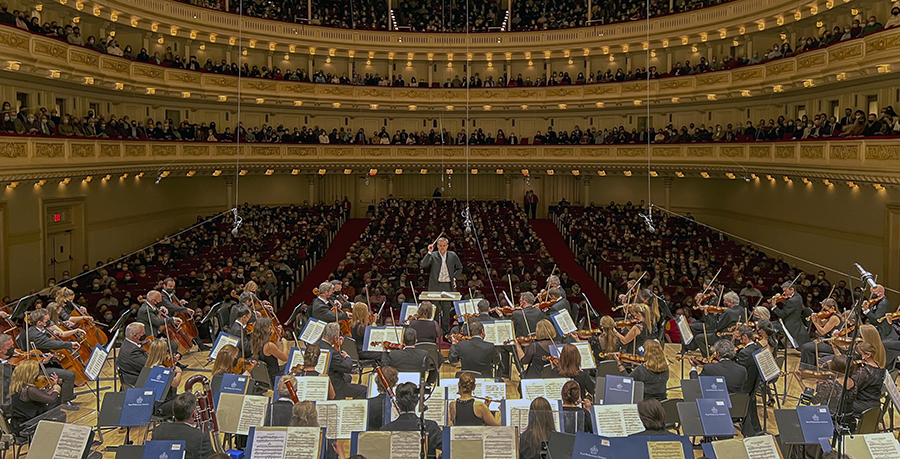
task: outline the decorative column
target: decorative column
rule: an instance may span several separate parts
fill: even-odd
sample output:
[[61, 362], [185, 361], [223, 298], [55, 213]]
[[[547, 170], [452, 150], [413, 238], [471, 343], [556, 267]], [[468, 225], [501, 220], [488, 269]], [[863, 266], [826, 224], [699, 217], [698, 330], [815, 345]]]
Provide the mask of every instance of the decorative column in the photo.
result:
[[583, 195], [582, 206], [588, 206], [591, 201], [591, 190], [590, 186], [592, 181], [591, 177], [585, 176], [581, 177], [583, 189]]
[[506, 196], [506, 200], [512, 200], [512, 185], [511, 187], [512, 182], [512, 178], [509, 176], [505, 176], [504, 178], [505, 182]]
[[667, 176], [664, 180], [665, 199], [664, 206], [665, 209], [669, 210], [671, 206], [671, 193], [672, 179]]
[[388, 185], [388, 196], [393, 195], [394, 180], [394, 176], [389, 176], [387, 177]]
[[235, 181], [234, 176], [224, 176], [226, 189], [225, 189], [227, 208], [235, 208], [234, 183]]
[[311, 205], [316, 205], [314, 204], [318, 202], [316, 198], [316, 177], [313, 173], [309, 175], [307, 175], [307, 179], [309, 188], [309, 201]]

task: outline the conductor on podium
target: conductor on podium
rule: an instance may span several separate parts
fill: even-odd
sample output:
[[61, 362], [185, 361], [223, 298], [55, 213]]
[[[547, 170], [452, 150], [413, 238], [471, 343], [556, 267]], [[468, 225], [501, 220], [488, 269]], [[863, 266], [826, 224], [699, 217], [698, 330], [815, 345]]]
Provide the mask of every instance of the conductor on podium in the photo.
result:
[[[463, 267], [457, 253], [448, 250], [449, 242], [447, 238], [441, 236], [437, 241], [437, 251], [434, 251], [434, 244], [428, 245], [428, 252], [419, 263], [422, 268], [430, 268], [428, 290], [435, 292], [443, 292], [456, 291], [456, 280], [462, 272]], [[452, 302], [439, 302], [441, 310], [443, 333], [448, 333], [453, 320]]]

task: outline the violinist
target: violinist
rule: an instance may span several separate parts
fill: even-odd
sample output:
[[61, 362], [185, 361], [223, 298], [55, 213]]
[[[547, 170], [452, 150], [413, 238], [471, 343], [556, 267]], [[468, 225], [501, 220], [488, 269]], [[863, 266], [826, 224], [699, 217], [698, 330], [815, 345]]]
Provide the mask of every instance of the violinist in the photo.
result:
[[581, 355], [574, 344], [565, 344], [559, 352], [559, 361], [555, 364], [551, 361], [552, 368], [551, 373], [551, 377], [562, 377], [571, 379], [578, 383], [581, 391], [579, 398], [583, 400], [592, 400], [596, 384], [592, 380], [590, 376], [585, 370], [581, 369]]
[[551, 287], [548, 291], [548, 300], [552, 305], [544, 311], [547, 316], [554, 314], [563, 310], [569, 311], [570, 315], [572, 314], [570, 302], [562, 296], [561, 289], [557, 287]]
[[322, 335], [317, 344], [319, 348], [330, 351], [330, 360], [328, 373], [336, 395], [337, 399], [351, 398], [356, 399], [365, 399], [367, 392], [367, 386], [351, 383], [351, 375], [353, 371], [353, 359], [342, 349], [343, 337], [340, 332], [340, 325], [336, 323], [328, 323], [325, 327]]
[[370, 313], [369, 308], [365, 303], [361, 302], [353, 303], [352, 312], [352, 316], [350, 322], [351, 337], [355, 340], [358, 354], [360, 360], [376, 360], [381, 358], [381, 352], [375, 351], [363, 351], [365, 343], [365, 335], [367, 327], [372, 324], [376, 316]]
[[[814, 395], [811, 401], [812, 405], [828, 405], [831, 415], [836, 418], [839, 413], [847, 414], [852, 412], [852, 408], [857, 395], [857, 388], [855, 384], [855, 379], [859, 365], [847, 357], [842, 355], [836, 355], [829, 363], [828, 368], [835, 374], [835, 379], [821, 379], [817, 381]], [[844, 382], [843, 386], [847, 391], [844, 397], [844, 404], [842, 408], [839, 404], [843, 391], [841, 381]], [[845, 379], [848, 364], [850, 367], [849, 378]], [[841, 420], [835, 419], [836, 422]]]
[[[10, 383], [11, 398], [10, 421], [12, 431], [19, 432], [28, 421], [49, 411], [61, 403], [61, 388], [58, 377], [55, 373], [48, 376], [40, 375], [40, 364], [33, 360], [25, 360], [17, 365], [11, 376]], [[62, 422], [65, 422], [65, 414], [62, 414]], [[37, 385], [42, 384], [42, 388]]]
[[663, 324], [661, 322], [661, 309], [665, 309], [666, 313], [671, 317], [671, 313], [663, 300], [662, 308], [660, 305], [660, 300], [650, 289], [642, 289], [639, 294], [639, 301], [647, 307], [647, 313], [646, 322], [651, 328], [650, 332], [654, 335]]
[[459, 334], [468, 335], [469, 331], [467, 325], [471, 320], [488, 321], [492, 321], [496, 319], [490, 315], [490, 303], [484, 299], [479, 299], [476, 304], [476, 310], [478, 314], [474, 316], [457, 317], [458, 321], [451, 328], [450, 335]]
[[249, 338], [250, 333], [247, 330], [252, 314], [251, 310], [241, 306], [237, 312], [237, 319], [229, 328], [228, 333], [238, 338], [238, 342], [237, 347], [240, 351], [240, 357], [249, 359], [253, 356], [250, 339]]
[[599, 324], [602, 333], [598, 341], [599, 345], [599, 352], [604, 354], [609, 353], [618, 352], [622, 345], [617, 335], [620, 335], [616, 331], [616, 323], [614, 319], [608, 315], [601, 317]]
[[518, 341], [515, 342], [517, 354], [522, 364], [528, 366], [522, 378], [525, 379], [534, 379], [541, 378], [543, 369], [548, 363], [543, 360], [543, 356], [550, 356], [550, 346], [554, 344], [554, 338], [556, 338], [556, 330], [550, 321], [546, 319], [542, 319], [536, 326], [534, 340], [524, 348]]
[[284, 374], [283, 367], [279, 365], [279, 361], [285, 361], [289, 360], [289, 356], [282, 350], [282, 339], [276, 343], [271, 341], [271, 336], [273, 325], [272, 319], [265, 317], [259, 317], [249, 338], [252, 358], [265, 363], [268, 371], [270, 384], [274, 384], [278, 376]]
[[664, 355], [662, 347], [659, 342], [654, 340], [645, 343], [644, 358], [644, 363], [636, 367], [628, 374], [617, 353], [615, 356], [620, 372], [627, 374], [636, 380], [644, 382], [644, 399], [653, 398], [661, 401], [667, 399], [667, 384], [669, 377], [669, 373], [668, 364]]
[[634, 317], [635, 324], [623, 335], [619, 332], [615, 331], [616, 336], [623, 346], [629, 348], [638, 349], [642, 348], [645, 342], [649, 339], [651, 331], [650, 326], [645, 323], [647, 315], [647, 307], [642, 304], [632, 304], [629, 309], [629, 313]]
[[517, 337], [524, 337], [529, 336], [534, 333], [538, 322], [545, 317], [544, 312], [534, 306], [535, 300], [534, 295], [530, 292], [522, 292], [519, 298], [519, 304], [522, 309], [513, 311], [511, 315], [514, 326], [515, 333]]
[[886, 297], [883, 285], [877, 284], [872, 290], [872, 299], [864, 303], [863, 313], [868, 320], [870, 324], [874, 325], [878, 330], [882, 340], [894, 336], [893, 330], [889, 323], [883, 320], [878, 321], [889, 313], [894, 312], [894, 308]]
[[875, 346], [867, 342], [858, 344], [855, 349], [861, 359], [861, 364], [854, 377], [854, 383], [857, 389], [857, 396], [852, 406], [854, 416], [859, 416], [868, 409], [881, 406], [882, 390], [885, 373], [884, 364], [884, 354], [882, 349], [880, 356]]
[[472, 394], [475, 388], [476, 382], [475, 377], [473, 373], [464, 371], [459, 374], [458, 391], [459, 397], [454, 401], [449, 402], [449, 426], [497, 426], [501, 425], [490, 410], [487, 404], [475, 399]]
[[890, 324], [893, 330], [893, 334], [886, 339], [882, 340], [886, 353], [886, 361], [890, 363], [887, 369], [890, 371], [895, 363], [898, 362], [898, 357], [900, 357], [900, 321], [891, 312], [883, 317], [882, 322]]
[[746, 371], [747, 377], [740, 392], [748, 394], [750, 399], [748, 415], [744, 420], [741, 431], [743, 435], [750, 436], [755, 436], [762, 431], [758, 416], [756, 401], [756, 390], [758, 386], [759, 378], [759, 373], [753, 354], [761, 350], [763, 346], [754, 340], [754, 330], [746, 325], [740, 325], [735, 332], [739, 345], [743, 347], [736, 355], [736, 362], [744, 367]]
[[390, 387], [385, 387], [380, 378], [375, 378], [376, 386], [378, 393], [376, 396], [368, 399], [368, 430], [371, 431], [379, 430], [383, 425], [384, 413], [384, 409], [386, 405], [386, 397], [388, 397], [388, 388], [392, 392], [398, 381], [398, 371], [392, 367], [386, 366], [382, 366], [381, 371]]
[[142, 341], [145, 334], [145, 327], [143, 323], [135, 321], [127, 325], [125, 329], [125, 338], [120, 348], [119, 354], [116, 363], [123, 389], [134, 388], [139, 377], [141, 370], [146, 364], [148, 357], [147, 353], [142, 348]]
[[293, 375], [289, 374], [281, 377], [278, 382], [275, 388], [275, 392], [278, 398], [270, 404], [268, 413], [265, 424], [267, 426], [288, 426], [290, 422], [292, 410], [294, 403], [291, 397], [290, 390], [286, 387], [289, 382], [296, 390], [297, 384], [297, 378]]
[[166, 418], [170, 417], [174, 415], [173, 410], [174, 401], [177, 394], [177, 388], [180, 386], [182, 378], [182, 369], [176, 365], [180, 357], [179, 354], [170, 354], [169, 346], [166, 340], [161, 338], [152, 340], [149, 345], [149, 349], [144, 367], [149, 368], [156, 366], [160, 366], [172, 368], [174, 372], [168, 393], [165, 398], [154, 404], [154, 413], [158, 416]]
[[415, 330], [420, 341], [425, 342], [433, 342], [439, 345], [440, 333], [440, 326], [433, 318], [435, 314], [434, 306], [431, 302], [423, 301], [419, 306], [413, 319], [409, 323], [409, 327]]
[[[768, 300], [772, 313], [779, 318], [781, 318], [787, 330], [795, 339], [799, 346], [809, 341], [808, 333], [803, 333], [806, 329], [803, 324], [802, 312], [803, 308], [803, 298], [795, 291], [793, 282], [787, 281], [782, 284], [782, 296]], [[781, 309], [777, 308], [779, 301], [784, 305]]]
[[220, 390], [224, 374], [235, 374], [236, 370], [244, 370], [236, 372], [245, 376], [251, 376], [252, 368], [256, 365], [255, 361], [243, 361], [248, 363], [243, 368], [237, 369], [240, 357], [238, 348], [230, 344], [221, 347], [213, 364], [211, 384], [211, 389], [217, 392]]
[[[299, 377], [314, 376], [320, 376], [320, 373], [316, 370], [321, 354], [320, 348], [315, 344], [308, 344], [304, 350], [302, 368], [297, 371], [291, 368], [291, 374]], [[330, 380], [329, 379], [328, 399], [335, 399], [335, 390]]]
[[713, 346], [713, 353], [710, 363], [704, 364], [700, 370], [699, 370], [693, 365], [690, 374], [691, 379], [697, 379], [698, 375], [709, 376], [720, 376], [725, 378], [729, 394], [742, 392], [744, 382], [747, 378], [747, 371], [745, 367], [735, 362], [735, 349], [733, 344], [727, 340], [718, 340]]
[[13, 371], [13, 367], [8, 363], [8, 359], [15, 353], [15, 346], [14, 339], [9, 335], [4, 333], [0, 333], [0, 378], [2, 378], [2, 383], [0, 383], [0, 404], [5, 405], [9, 402], [9, 387], [11, 375]]
[[389, 366], [394, 368], [399, 372], [414, 372], [418, 373], [425, 369], [429, 370], [429, 375], [428, 382], [435, 382], [437, 374], [434, 370], [435, 363], [431, 361], [429, 352], [424, 349], [416, 349], [417, 337], [417, 331], [413, 328], [406, 328], [403, 334], [403, 343], [404, 347], [400, 349], [385, 350], [380, 357], [382, 366]]
[[[46, 329], [49, 319], [49, 312], [45, 309], [37, 309], [29, 313], [29, 326], [26, 332], [20, 333], [16, 339], [19, 349], [32, 349], [31, 343], [41, 352], [49, 352], [55, 350], [62, 349], [77, 351], [79, 347], [79, 343], [56, 340]], [[63, 403], [71, 402], [75, 397], [74, 393], [75, 373], [62, 368], [56, 360], [50, 360], [47, 366], [55, 367], [53, 371], [58, 377], [62, 390], [60, 394]]]
[[162, 300], [162, 296], [160, 292], [155, 290], [150, 290], [147, 294], [136, 315], [136, 320], [144, 323], [146, 332], [153, 336], [165, 336], [165, 328], [166, 324], [172, 324], [180, 327], [182, 322], [180, 318], [169, 317], [169, 312], [167, 308], [161, 305]]
[[330, 282], [326, 281], [321, 283], [318, 287], [318, 294], [307, 312], [310, 319], [314, 319], [328, 323], [335, 322], [339, 320], [349, 320], [349, 314], [345, 312], [334, 313], [336, 305], [328, 301], [334, 289], [334, 285]]
[[493, 364], [499, 359], [494, 344], [484, 340], [484, 328], [482, 322], [476, 319], [469, 320], [469, 328], [471, 339], [460, 341], [454, 336], [450, 336], [452, 344], [449, 353], [449, 361], [452, 366], [461, 361], [461, 371], [473, 371], [481, 374], [481, 377], [488, 378], [494, 377], [493, 370]]
[[719, 313], [710, 313], [709, 306], [700, 306], [703, 312], [703, 316], [702, 320], [691, 324], [691, 328], [695, 333], [695, 337], [687, 349], [695, 349], [706, 350], [710, 344], [714, 343], [718, 338], [718, 333], [726, 332], [744, 317], [744, 311], [740, 304], [742, 299], [735, 293], [730, 291], [722, 297], [723, 306], [727, 309]]
[[341, 281], [337, 279], [333, 279], [331, 282], [333, 286], [333, 290], [329, 298], [329, 304], [339, 304], [342, 310], [350, 310], [353, 308], [353, 304], [349, 302], [349, 298], [345, 295], [342, 292], [343, 285]]
[[428, 435], [427, 442], [427, 459], [434, 459], [438, 457], [437, 450], [442, 450], [442, 433], [441, 429], [435, 421], [426, 419], [423, 426], [416, 412], [416, 408], [419, 402], [419, 390], [415, 383], [406, 382], [397, 386], [395, 392], [396, 400], [400, 413], [399, 417], [395, 420], [381, 427], [380, 431], [408, 431], [419, 432], [421, 428]]
[[[238, 296], [238, 300], [235, 304], [231, 306], [229, 314], [229, 320], [232, 325], [239, 317], [238, 313], [243, 307], [254, 312], [253, 295], [249, 292], [245, 291]], [[256, 314], [252, 313], [248, 323], [254, 323], [256, 320]]]
[[[822, 338], [830, 338], [843, 322], [843, 317], [836, 311], [837, 305], [836, 301], [830, 297], [821, 302], [822, 307], [820, 313], [814, 313], [811, 317], [812, 326], [814, 326], [817, 337]], [[800, 346], [799, 348], [801, 355], [801, 364], [816, 365], [816, 360], [817, 350], [819, 355], [832, 353], [832, 348], [828, 343], [817, 341], [811, 341]]]

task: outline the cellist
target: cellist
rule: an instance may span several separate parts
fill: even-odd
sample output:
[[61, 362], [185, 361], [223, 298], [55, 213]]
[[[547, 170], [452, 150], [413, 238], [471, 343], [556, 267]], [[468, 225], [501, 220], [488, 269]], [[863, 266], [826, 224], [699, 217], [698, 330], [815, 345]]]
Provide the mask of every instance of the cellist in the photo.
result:
[[[186, 307], [187, 301], [176, 297], [175, 293], [176, 285], [176, 280], [171, 277], [167, 277], [163, 282], [160, 289], [161, 295], [161, 305], [167, 308], [171, 314], [187, 314], [187, 318], [192, 321], [196, 310]], [[193, 336], [192, 340], [198, 347], [201, 352], [208, 351], [209, 347], [202, 342], [198, 334]]]
[[[33, 344], [36, 349], [42, 352], [48, 352], [61, 349], [72, 351], [77, 351], [80, 345], [76, 342], [61, 341], [54, 338], [46, 328], [50, 318], [49, 312], [43, 308], [29, 312], [29, 325], [25, 332], [18, 334], [17, 343], [20, 349], [31, 350]], [[51, 360], [47, 366], [55, 367], [53, 372], [58, 376], [61, 388], [60, 396], [63, 403], [70, 403], [74, 398], [75, 373], [62, 368], [56, 360]]]

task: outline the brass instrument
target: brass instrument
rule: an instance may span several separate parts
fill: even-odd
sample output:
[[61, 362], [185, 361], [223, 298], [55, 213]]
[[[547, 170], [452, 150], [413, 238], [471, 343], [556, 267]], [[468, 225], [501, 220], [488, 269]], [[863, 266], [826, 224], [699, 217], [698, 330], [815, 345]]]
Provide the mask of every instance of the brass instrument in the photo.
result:
[[201, 390], [194, 392], [198, 400], [198, 405], [195, 414], [195, 421], [197, 428], [210, 435], [213, 447], [216, 452], [225, 452], [218, 435], [219, 429], [213, 397], [209, 379], [203, 375], [194, 375], [185, 382], [185, 391], [191, 391], [197, 383], [201, 385]]

